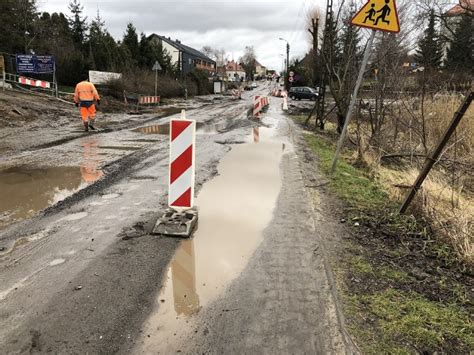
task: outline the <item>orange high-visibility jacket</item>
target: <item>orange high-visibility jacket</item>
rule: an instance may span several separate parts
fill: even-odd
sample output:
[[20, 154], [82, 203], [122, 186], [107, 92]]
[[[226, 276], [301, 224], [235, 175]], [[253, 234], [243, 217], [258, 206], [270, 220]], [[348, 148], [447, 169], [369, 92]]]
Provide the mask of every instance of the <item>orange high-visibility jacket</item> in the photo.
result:
[[76, 85], [74, 98], [74, 102], [79, 103], [77, 102], [84, 101], [89, 101], [100, 100], [100, 98], [94, 84], [91, 83], [87, 81], [82, 81]]

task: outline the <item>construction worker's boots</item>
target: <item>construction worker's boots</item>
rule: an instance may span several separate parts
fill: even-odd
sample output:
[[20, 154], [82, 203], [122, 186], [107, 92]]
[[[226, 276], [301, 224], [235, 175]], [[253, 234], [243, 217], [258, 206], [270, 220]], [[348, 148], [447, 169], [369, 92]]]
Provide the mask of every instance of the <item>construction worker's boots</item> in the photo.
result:
[[87, 122], [83, 122], [84, 126], [84, 131], [87, 131], [85, 132], [89, 131], [89, 123]]
[[96, 129], [93, 124], [95, 122], [92, 120], [88, 122], [89, 126], [88, 126], [90, 130], [91, 130], [95, 131]]

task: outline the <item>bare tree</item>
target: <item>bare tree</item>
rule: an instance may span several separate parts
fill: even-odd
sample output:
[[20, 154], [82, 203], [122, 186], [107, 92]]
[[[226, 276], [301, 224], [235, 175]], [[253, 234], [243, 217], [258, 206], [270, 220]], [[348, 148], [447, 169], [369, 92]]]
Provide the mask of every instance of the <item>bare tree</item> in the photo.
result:
[[208, 57], [215, 60], [216, 59], [215, 54], [214, 48], [213, 50], [212, 47], [208, 46], [204, 46], [203, 48], [202, 46], [201, 52], [207, 56]]
[[324, 45], [322, 52], [323, 60], [328, 79], [330, 90], [335, 102], [337, 108], [338, 126], [339, 133], [343, 126], [349, 104], [352, 89], [355, 85], [358, 63], [360, 59], [360, 48], [358, 42], [360, 40], [359, 29], [350, 25], [349, 21], [356, 9], [351, 5], [347, 6], [343, 0], [336, 16], [332, 24], [326, 24], [325, 32]]
[[240, 61], [242, 62], [243, 66], [244, 69], [246, 73], [246, 77], [251, 79], [252, 80], [253, 80], [256, 63], [257, 59], [256, 58], [256, 54], [253, 46], [246, 46], [245, 49], [244, 54]]
[[317, 7], [308, 12], [307, 15], [308, 32], [310, 33], [311, 49], [308, 55], [311, 59], [311, 64], [313, 85], [316, 86], [319, 81], [320, 74], [321, 68], [321, 62], [319, 59], [319, 45], [323, 27], [322, 26], [321, 10]]

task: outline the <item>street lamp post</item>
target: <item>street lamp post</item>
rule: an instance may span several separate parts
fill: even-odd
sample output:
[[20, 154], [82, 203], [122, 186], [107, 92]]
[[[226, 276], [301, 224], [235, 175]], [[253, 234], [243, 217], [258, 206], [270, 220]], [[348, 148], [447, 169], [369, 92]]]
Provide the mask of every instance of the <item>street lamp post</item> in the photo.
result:
[[286, 63], [286, 68], [285, 85], [286, 89], [288, 89], [289, 83], [289, 59], [290, 47], [289, 42], [285, 39], [280, 37], [279, 40], [285, 41], [287, 43], [286, 50], [286, 56], [287, 54]]

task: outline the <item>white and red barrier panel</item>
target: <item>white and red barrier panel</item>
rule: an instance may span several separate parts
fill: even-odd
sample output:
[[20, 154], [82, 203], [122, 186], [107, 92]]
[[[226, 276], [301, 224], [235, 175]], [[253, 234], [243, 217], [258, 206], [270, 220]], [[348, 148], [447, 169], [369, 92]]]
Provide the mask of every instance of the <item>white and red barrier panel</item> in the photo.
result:
[[253, 116], [255, 117], [259, 117], [260, 113], [262, 109], [261, 102], [261, 98], [260, 96], [256, 96], [254, 97], [253, 106]]
[[272, 92], [272, 96], [276, 97], [280, 97], [282, 96], [281, 94], [281, 90], [276, 88], [276, 90], [275, 88]]
[[160, 96], [140, 96], [139, 100], [139, 104], [156, 104], [160, 103]]
[[50, 82], [32, 79], [20, 76], [17, 81], [21, 84], [36, 87], [46, 88], [49, 89], [51, 88], [51, 84]]
[[265, 107], [269, 105], [269, 102], [268, 97], [260, 96], [256, 96], [254, 97], [253, 106], [253, 116], [258, 118], [259, 117], [261, 112]]
[[282, 94], [283, 99], [282, 108], [285, 111], [289, 110], [288, 109], [288, 95], [286, 91], [285, 90]]
[[170, 121], [170, 158], [169, 181], [169, 206], [172, 208], [178, 208], [189, 209], [193, 207], [194, 191], [194, 180], [195, 170], [194, 166], [195, 158], [195, 142], [196, 122], [192, 120], [180, 119], [174, 119]]
[[232, 95], [234, 99], [239, 99], [241, 96], [241, 91], [237, 89], [234, 89], [230, 92], [232, 92]]

